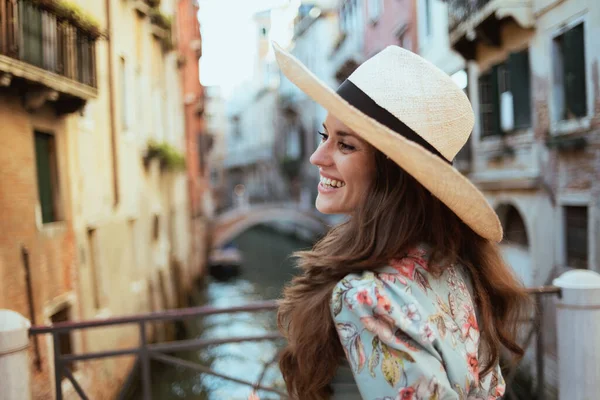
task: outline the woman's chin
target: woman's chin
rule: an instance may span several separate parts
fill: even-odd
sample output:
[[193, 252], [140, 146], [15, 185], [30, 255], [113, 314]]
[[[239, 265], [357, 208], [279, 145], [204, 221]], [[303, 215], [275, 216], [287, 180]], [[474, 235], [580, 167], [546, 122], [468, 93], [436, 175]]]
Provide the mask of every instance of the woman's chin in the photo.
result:
[[323, 199], [318, 195], [315, 204], [316, 209], [320, 212], [320, 213], [328, 215], [343, 214], [343, 210], [339, 207], [334, 204]]

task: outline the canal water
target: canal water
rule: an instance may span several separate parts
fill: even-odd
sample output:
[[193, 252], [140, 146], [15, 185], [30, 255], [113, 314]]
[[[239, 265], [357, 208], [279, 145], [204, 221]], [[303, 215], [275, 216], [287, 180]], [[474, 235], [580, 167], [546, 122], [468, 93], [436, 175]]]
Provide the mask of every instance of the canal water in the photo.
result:
[[[288, 282], [296, 272], [290, 256], [294, 251], [311, 247], [312, 242], [292, 235], [282, 233], [270, 227], [261, 225], [250, 229], [232, 241], [244, 258], [241, 275], [228, 281], [218, 281], [209, 277], [204, 284], [192, 293], [192, 305], [210, 305], [220, 307], [229, 307], [259, 301], [279, 298], [284, 284]], [[255, 383], [265, 368], [262, 386], [275, 387], [284, 392], [284, 384], [275, 362], [265, 369], [282, 345], [282, 341], [268, 341], [218, 345], [197, 351], [180, 352], [172, 355], [183, 359], [198, 362], [220, 373]], [[199, 374], [184, 368], [167, 366], [156, 361], [152, 364], [153, 400], [197, 399], [218, 400], [247, 399], [251, 388], [212, 376]], [[241, 313], [229, 315], [218, 315], [190, 320], [185, 323], [185, 339], [200, 338], [207, 339], [249, 335], [259, 335], [277, 330], [275, 312]], [[279, 399], [278, 395], [267, 392], [259, 392], [261, 399]], [[132, 398], [141, 398], [141, 388], [137, 388]]]

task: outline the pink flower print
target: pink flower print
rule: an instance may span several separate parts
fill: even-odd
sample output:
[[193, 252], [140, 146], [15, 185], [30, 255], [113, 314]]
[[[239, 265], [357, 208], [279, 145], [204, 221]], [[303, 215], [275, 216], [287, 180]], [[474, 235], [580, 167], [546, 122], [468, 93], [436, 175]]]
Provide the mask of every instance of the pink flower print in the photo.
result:
[[375, 292], [377, 303], [375, 310], [376, 312], [382, 314], [386, 313], [388, 314], [392, 311], [392, 307], [390, 299], [384, 295], [380, 294], [378, 289], [376, 287]]
[[431, 343], [436, 339], [435, 334], [428, 321], [426, 323], [422, 325], [419, 332], [421, 335], [422, 340], [425, 342]]
[[469, 293], [465, 283], [464, 280], [460, 279], [458, 281], [458, 288], [461, 294], [465, 297], [467, 297]]
[[371, 332], [375, 335], [379, 337], [383, 342], [389, 342], [393, 339], [394, 335], [393, 330], [395, 326], [394, 320], [388, 315], [375, 313], [370, 317], [362, 317], [361, 321], [367, 330]]
[[475, 353], [468, 353], [467, 356], [467, 363], [469, 371], [477, 385], [479, 384], [479, 366], [477, 356]]
[[397, 400], [414, 400], [415, 390], [414, 388], [410, 387], [406, 388], [404, 388], [400, 390], [396, 399]]
[[392, 268], [394, 268], [401, 275], [409, 279], [410, 280], [414, 280], [415, 264], [414, 260], [406, 258], [392, 260], [390, 264]]
[[450, 275], [447, 280], [447, 283], [450, 290], [454, 292], [458, 290], [458, 287], [456, 279], [454, 276]]
[[379, 279], [383, 281], [392, 282], [392, 283], [399, 282], [404, 285], [408, 284], [407, 280], [403, 277], [397, 274], [391, 273], [380, 273], [378, 274], [377, 274]]
[[412, 302], [411, 304], [403, 306], [402, 309], [403, 312], [408, 319], [412, 321], [417, 321], [421, 320], [421, 317], [416, 305]]
[[463, 339], [470, 338], [474, 341], [477, 341], [479, 337], [479, 332], [477, 320], [473, 308], [469, 305], [465, 305], [464, 310], [467, 316], [466, 320], [463, 324], [461, 328], [461, 332]]
[[358, 292], [356, 296], [356, 299], [359, 304], [365, 304], [370, 306], [374, 303], [373, 302], [367, 290], [366, 289]]

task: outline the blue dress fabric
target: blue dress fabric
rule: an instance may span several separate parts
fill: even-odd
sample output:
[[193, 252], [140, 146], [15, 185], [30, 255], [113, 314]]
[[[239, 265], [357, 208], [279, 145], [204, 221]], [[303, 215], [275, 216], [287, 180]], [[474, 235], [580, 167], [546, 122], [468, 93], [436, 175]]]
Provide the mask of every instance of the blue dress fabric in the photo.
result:
[[430, 248], [421, 244], [400, 258], [390, 261], [389, 266], [377, 270], [348, 275], [335, 286], [331, 300], [331, 310], [339, 337], [346, 354], [347, 362], [342, 362], [331, 385], [334, 392], [333, 399], [402, 400], [496, 400], [504, 394], [505, 386], [499, 366], [495, 366], [491, 372], [480, 378], [479, 355], [480, 335], [469, 276], [464, 267], [457, 265], [447, 265], [440, 276], [429, 273]]

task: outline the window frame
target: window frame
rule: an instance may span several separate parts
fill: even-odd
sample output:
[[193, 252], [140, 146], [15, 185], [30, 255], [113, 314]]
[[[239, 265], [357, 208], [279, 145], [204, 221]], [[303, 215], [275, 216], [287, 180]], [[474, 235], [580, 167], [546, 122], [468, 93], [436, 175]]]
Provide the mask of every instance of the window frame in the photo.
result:
[[594, 267], [597, 263], [596, 256], [597, 248], [600, 244], [594, 243], [594, 238], [598, 236], [594, 222], [596, 218], [596, 210], [593, 204], [591, 195], [588, 193], [577, 192], [562, 195], [558, 197], [555, 210], [555, 220], [558, 228], [555, 233], [555, 238], [557, 245], [555, 248], [555, 255], [557, 263], [560, 267], [573, 268], [567, 264], [566, 231], [565, 206], [583, 206], [587, 207], [587, 216], [588, 236], [587, 240], [588, 252], [587, 269], [599, 272], [600, 268], [598, 266]]
[[[591, 127], [591, 122], [593, 115], [593, 106], [594, 102], [589, 69], [590, 62], [589, 45], [590, 41], [588, 36], [590, 28], [586, 10], [575, 16], [570, 20], [553, 31], [549, 36], [547, 45], [551, 60], [549, 76], [551, 81], [550, 98], [549, 104], [550, 132], [551, 135], [566, 135], [584, 130], [589, 130]], [[572, 29], [583, 22], [584, 57], [585, 61], [584, 69], [586, 110], [585, 116], [568, 120], [563, 119], [559, 117], [560, 110], [558, 109], [556, 87], [555, 82], [556, 64], [554, 60], [555, 48], [555, 40], [560, 36]]]
[[[60, 159], [59, 154], [59, 149], [60, 145], [57, 135], [50, 130], [33, 128], [33, 148], [35, 163], [35, 179], [37, 190], [37, 211], [36, 221], [38, 226], [45, 227], [52, 226], [52, 224], [61, 223], [65, 221], [62, 184]], [[44, 207], [40, 190], [40, 173], [38, 163], [38, 155], [37, 140], [38, 135], [51, 137], [52, 151], [48, 153], [50, 184], [52, 208], [52, 220], [44, 221]]]

